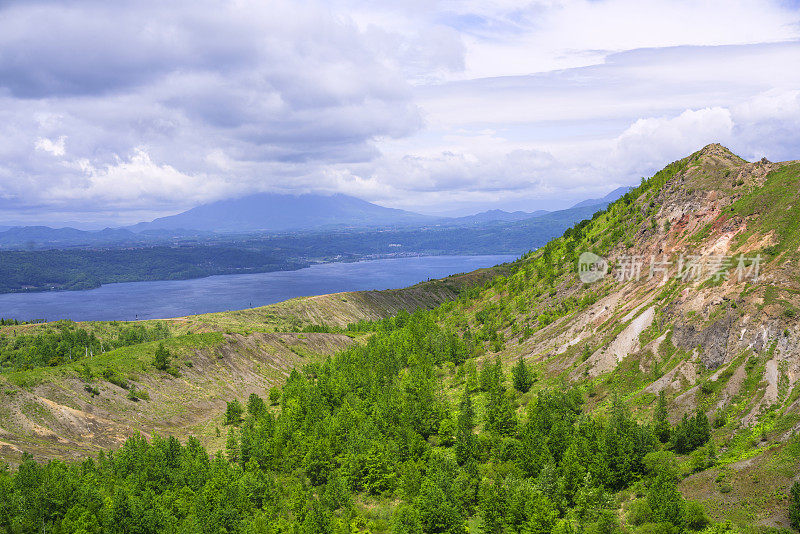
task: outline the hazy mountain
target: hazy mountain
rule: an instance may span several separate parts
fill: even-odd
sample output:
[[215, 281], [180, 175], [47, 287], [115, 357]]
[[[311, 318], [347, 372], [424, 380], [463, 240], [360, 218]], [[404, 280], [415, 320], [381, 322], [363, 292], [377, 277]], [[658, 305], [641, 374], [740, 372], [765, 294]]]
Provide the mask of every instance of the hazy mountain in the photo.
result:
[[[515, 250], [519, 243], [536, 246], [557, 235], [568, 227], [620, 197], [629, 188], [619, 188], [601, 199], [590, 199], [579, 203], [569, 209], [552, 212], [544, 210], [511, 212], [496, 209], [461, 217], [434, 217], [396, 209], [387, 208], [345, 195], [298, 195], [258, 194], [232, 200], [226, 200], [199, 206], [185, 212], [124, 228], [93, 230], [77, 229], [72, 227], [54, 228], [46, 226], [0, 226], [0, 249], [49, 249], [56, 248], [134, 246], [174, 243], [176, 238], [184, 244], [218, 239], [214, 232], [232, 234], [278, 233], [299, 230], [322, 231], [351, 228], [357, 229], [391, 227], [422, 231], [424, 226], [433, 224], [441, 228], [458, 228], [487, 229], [508, 225], [515, 230], [529, 226], [527, 235], [503, 234], [503, 242], [513, 235], [514, 246], [508, 243], [508, 250]], [[463, 240], [477, 247], [476, 251], [486, 248], [463, 234]], [[505, 250], [496, 244], [489, 249]], [[433, 242], [427, 248], [438, 249]]]
[[420, 224], [436, 220], [436, 218], [397, 209], [387, 208], [353, 197], [341, 194], [327, 196], [316, 194], [293, 195], [268, 193], [260, 193], [236, 199], [223, 200], [199, 206], [182, 213], [157, 219], [151, 222], [138, 224], [128, 228], [135, 232], [159, 230], [188, 229], [229, 233], [271, 232], [329, 227], [364, 227], [387, 226], [402, 224]]
[[474, 225], [495, 222], [513, 222], [541, 216], [550, 213], [546, 210], [537, 210], [533, 212], [518, 211], [510, 212], [498, 209], [493, 209], [471, 215], [459, 217], [450, 218], [442, 224], [469, 225]]
[[632, 188], [628, 186], [623, 186], [614, 190], [604, 197], [599, 199], [588, 199], [580, 202], [571, 207], [575, 208], [599, 205], [606, 205], [619, 199]]
[[0, 247], [7, 248], [51, 248], [81, 246], [109, 246], [130, 243], [142, 243], [143, 237], [124, 229], [114, 229], [108, 228], [98, 231], [85, 231], [69, 227], [56, 229], [45, 226], [18, 226], [4, 229], [0, 229]]

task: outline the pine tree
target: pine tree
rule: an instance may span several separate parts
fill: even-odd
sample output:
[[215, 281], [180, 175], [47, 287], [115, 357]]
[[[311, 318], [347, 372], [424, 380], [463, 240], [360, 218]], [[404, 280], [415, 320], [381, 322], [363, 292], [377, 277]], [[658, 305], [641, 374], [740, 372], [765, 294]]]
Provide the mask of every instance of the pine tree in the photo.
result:
[[465, 389], [471, 393], [479, 390], [480, 388], [477, 367], [474, 360], [471, 359], [464, 363], [462, 367], [465, 369], [465, 373], [466, 377], [465, 382]]
[[238, 424], [241, 420], [241, 416], [243, 412], [243, 408], [240, 402], [236, 398], [232, 401], [227, 403], [226, 412], [226, 424], [229, 425], [234, 424]]
[[159, 343], [159, 344], [155, 352], [155, 356], [154, 361], [155, 367], [159, 370], [165, 371], [169, 368], [170, 362], [170, 353], [168, 349], [166, 349], [163, 343]]
[[279, 404], [281, 399], [282, 393], [280, 389], [276, 387], [272, 387], [269, 393], [269, 399], [271, 406], [275, 406]]
[[517, 464], [527, 477], [537, 477], [541, 469], [553, 460], [547, 445], [547, 440], [545, 436], [538, 431], [533, 423], [529, 421], [525, 424], [520, 433], [521, 446], [519, 455], [517, 459]]
[[412, 506], [405, 504], [401, 504], [395, 511], [392, 521], [392, 534], [423, 534], [423, 528], [419, 510]]
[[480, 371], [479, 380], [479, 384], [480, 390], [486, 392], [490, 390], [492, 386], [493, 382], [494, 366], [488, 361], [484, 361]]
[[301, 528], [301, 534], [333, 534], [333, 530], [329, 514], [322, 504], [316, 499], [312, 499]]
[[416, 501], [416, 506], [420, 512], [420, 518], [425, 532], [451, 533], [464, 532], [464, 519], [455, 504], [449, 500], [441, 488], [427, 477], [422, 483], [420, 493]]
[[486, 412], [486, 427], [488, 431], [496, 435], [506, 436], [515, 434], [516, 428], [516, 414], [514, 409], [505, 393], [504, 389], [495, 386], [487, 395]]
[[226, 455], [229, 462], [234, 463], [238, 463], [240, 459], [240, 444], [237, 431], [235, 427], [231, 427], [229, 430], [226, 446]]
[[668, 522], [680, 527], [683, 523], [685, 502], [683, 497], [678, 489], [674, 478], [668, 472], [663, 472], [658, 475], [648, 491], [647, 498], [647, 502], [652, 511], [655, 522]]
[[253, 392], [248, 398], [247, 409], [248, 414], [254, 418], [258, 418], [265, 414], [267, 410], [266, 406], [262, 398]]
[[789, 515], [790, 524], [795, 530], [800, 530], [800, 482], [795, 482], [792, 487], [790, 492]]
[[496, 482], [488, 482], [482, 486], [481, 492], [479, 509], [483, 524], [483, 532], [487, 534], [500, 534], [504, 531], [505, 515], [508, 504], [508, 501], [505, 489]]
[[477, 455], [477, 438], [473, 432], [475, 425], [474, 417], [475, 417], [473, 405], [469, 391], [465, 390], [459, 405], [459, 412], [457, 422], [455, 449], [456, 459], [462, 466]]
[[522, 393], [525, 393], [529, 391], [533, 383], [533, 377], [524, 361], [522, 355], [520, 355], [517, 364], [512, 369], [512, 373], [513, 383], [516, 390]]
[[658, 398], [658, 402], [655, 410], [654, 419], [654, 433], [661, 443], [666, 443], [670, 438], [670, 425], [668, 419], [668, 415], [667, 404], [664, 390], [660, 390]]

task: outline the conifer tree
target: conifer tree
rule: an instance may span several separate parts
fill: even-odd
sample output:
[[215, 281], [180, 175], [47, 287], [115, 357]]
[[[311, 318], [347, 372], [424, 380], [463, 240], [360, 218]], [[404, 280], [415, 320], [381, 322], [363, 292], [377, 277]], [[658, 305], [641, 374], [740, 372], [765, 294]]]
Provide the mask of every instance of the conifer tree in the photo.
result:
[[475, 422], [474, 419], [474, 409], [469, 391], [465, 390], [459, 405], [459, 411], [457, 423], [455, 449], [456, 459], [462, 466], [477, 455], [477, 438], [474, 433]]
[[522, 393], [525, 393], [529, 391], [533, 383], [533, 376], [531, 372], [528, 368], [521, 354], [517, 363], [512, 369], [512, 373], [513, 383], [516, 390]]
[[800, 530], [800, 482], [795, 482], [791, 488], [790, 492], [789, 507], [789, 517], [791, 526], [796, 530]]
[[165, 371], [169, 368], [170, 362], [170, 353], [168, 349], [166, 349], [163, 343], [159, 343], [158, 347], [156, 348], [154, 361], [155, 367], [159, 370]]
[[668, 419], [667, 403], [664, 390], [660, 390], [658, 398], [658, 402], [655, 410], [654, 419], [654, 433], [661, 443], [665, 443], [669, 441], [670, 437], [670, 425]]
[[226, 425], [238, 424], [240, 422], [242, 413], [243, 413], [243, 408], [240, 402], [236, 398], [232, 401], [227, 403], [226, 412]]
[[229, 462], [234, 463], [238, 463], [240, 459], [240, 444], [236, 427], [230, 427], [226, 444], [226, 455]]

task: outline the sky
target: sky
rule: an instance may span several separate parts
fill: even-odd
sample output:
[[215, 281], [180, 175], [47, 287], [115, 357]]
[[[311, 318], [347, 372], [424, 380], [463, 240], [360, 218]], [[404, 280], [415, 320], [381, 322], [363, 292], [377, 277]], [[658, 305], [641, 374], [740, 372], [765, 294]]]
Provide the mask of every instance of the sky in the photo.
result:
[[0, 0], [0, 224], [116, 226], [176, 213], [202, 203], [259, 192], [344, 193], [387, 206], [432, 214], [458, 215], [496, 208], [510, 210], [559, 209], [631, 184], [709, 143], [721, 142], [746, 159], [800, 160], [800, 2], [796, 0], [463, 0], [197, 1], [190, 2], [71, 0]]

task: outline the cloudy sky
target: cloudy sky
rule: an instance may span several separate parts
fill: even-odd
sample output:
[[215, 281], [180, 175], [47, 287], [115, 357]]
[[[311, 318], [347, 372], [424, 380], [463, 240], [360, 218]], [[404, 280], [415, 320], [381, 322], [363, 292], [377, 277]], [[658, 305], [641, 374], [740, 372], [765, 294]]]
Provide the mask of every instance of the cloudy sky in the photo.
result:
[[487, 209], [554, 209], [625, 186], [710, 142], [722, 142], [747, 159], [800, 159], [800, 0], [468, 0], [196, 1], [190, 2], [70, 0], [57, 1], [0, 1], [0, 224], [67, 221], [124, 224], [184, 210], [200, 203], [261, 191], [346, 193], [389, 206], [429, 213], [464, 213]]

